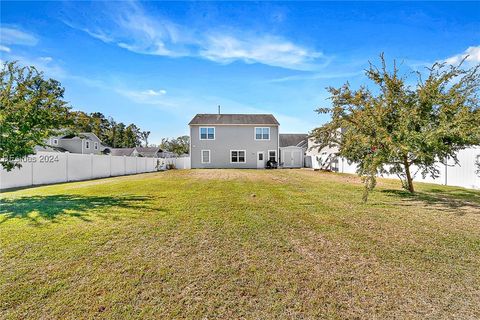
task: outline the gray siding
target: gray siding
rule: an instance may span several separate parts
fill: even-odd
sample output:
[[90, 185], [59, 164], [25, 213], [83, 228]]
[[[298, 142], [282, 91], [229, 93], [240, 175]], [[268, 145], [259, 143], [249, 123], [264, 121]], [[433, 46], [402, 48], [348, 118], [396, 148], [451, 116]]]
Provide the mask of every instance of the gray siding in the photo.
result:
[[82, 140], [80, 139], [60, 139], [59, 142], [58, 146], [63, 148], [67, 150], [72, 153], [82, 153]]
[[[89, 149], [85, 149], [85, 143], [86, 139], [75, 138], [71, 139], [60, 139], [59, 142], [58, 146], [63, 148], [67, 150], [72, 153], [95, 154], [101, 154], [101, 153], [104, 148], [101, 144], [100, 140], [94, 137], [91, 139], [89, 139], [90, 144]], [[98, 144], [98, 149], [94, 150], [94, 143], [97, 142]], [[83, 148], [82, 150], [82, 146], [83, 144]]]
[[[276, 150], [278, 160], [278, 126], [261, 125], [218, 125], [214, 126], [202, 125], [190, 125], [191, 149], [191, 164], [192, 168], [257, 168], [257, 152], [264, 151], [265, 163], [268, 159], [268, 150]], [[199, 127], [215, 127], [215, 140], [200, 140], [199, 135]], [[231, 163], [230, 158], [230, 150], [246, 150], [246, 163]], [[255, 127], [270, 127], [270, 140], [255, 140]], [[210, 150], [210, 163], [201, 163], [201, 150]]]

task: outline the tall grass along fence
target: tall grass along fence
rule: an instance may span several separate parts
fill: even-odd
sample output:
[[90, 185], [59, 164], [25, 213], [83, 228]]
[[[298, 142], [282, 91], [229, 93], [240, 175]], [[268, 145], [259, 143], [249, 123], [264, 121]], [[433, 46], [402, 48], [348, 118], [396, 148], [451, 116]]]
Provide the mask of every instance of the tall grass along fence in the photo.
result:
[[22, 168], [16, 168], [9, 172], [0, 168], [0, 190], [21, 187], [75, 181], [134, 174], [157, 171], [166, 168], [166, 164], [171, 163], [173, 168], [186, 169], [190, 168], [190, 158], [158, 158], [136, 157], [103, 155], [63, 153], [40, 152], [36, 154], [20, 160]]
[[[461, 150], [457, 153], [458, 163], [457, 165], [453, 159], [447, 159], [446, 163], [445, 162], [439, 162], [435, 165], [439, 171], [439, 176], [434, 179], [430, 176], [423, 177], [419, 171], [415, 176], [414, 181], [446, 185], [453, 186], [457, 186], [474, 189], [480, 189], [480, 177], [477, 171], [476, 163], [480, 161], [480, 147], [474, 147]], [[329, 164], [329, 169], [338, 172], [356, 174], [357, 164], [348, 162], [346, 159], [339, 157], [332, 159]], [[312, 167], [315, 169], [320, 169], [324, 159], [312, 156]], [[382, 175], [386, 178], [399, 178], [395, 175]], [[415, 173], [418, 168], [412, 167], [410, 172]]]

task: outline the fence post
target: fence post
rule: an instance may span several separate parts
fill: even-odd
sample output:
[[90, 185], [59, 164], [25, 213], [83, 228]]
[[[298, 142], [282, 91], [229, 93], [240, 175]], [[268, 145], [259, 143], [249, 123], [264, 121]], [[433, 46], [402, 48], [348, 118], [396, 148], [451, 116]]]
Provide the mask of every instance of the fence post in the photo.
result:
[[91, 152], [90, 156], [91, 168], [91, 179], [93, 179], [93, 155]]
[[68, 172], [69, 166], [69, 154], [67, 151], [65, 154], [66, 158], [65, 156], [66, 166], [66, 182], [70, 181], [69, 180]]
[[111, 178], [112, 172], [112, 156], [110, 152], [109, 157], [109, 175]]
[[[30, 162], [31, 166], [31, 184], [33, 187], [34, 183], [34, 167], [33, 165], [34, 161], [32, 161]], [[35, 159], [36, 161], [36, 157], [37, 157], [35, 154]]]
[[447, 177], [448, 173], [448, 157], [449, 156], [445, 157], [445, 185], [448, 185], [448, 181]]
[[126, 175], [126, 155], [124, 155], [124, 175]]

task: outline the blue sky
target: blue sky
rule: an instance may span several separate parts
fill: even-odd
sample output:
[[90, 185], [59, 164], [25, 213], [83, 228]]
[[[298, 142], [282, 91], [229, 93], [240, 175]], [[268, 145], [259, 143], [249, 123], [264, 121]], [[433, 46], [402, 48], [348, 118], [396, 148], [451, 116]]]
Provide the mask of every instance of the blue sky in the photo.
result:
[[34, 65], [51, 77], [58, 79], [66, 89], [66, 98], [75, 109], [91, 112], [98, 111], [127, 123], [132, 122], [152, 132], [150, 141], [157, 144], [162, 137], [178, 136], [188, 132], [187, 122], [197, 113], [215, 113], [220, 104], [224, 113], [274, 113], [280, 121], [282, 132], [306, 132], [328, 120], [328, 116], [316, 114], [313, 110], [320, 106], [329, 106], [327, 86], [339, 86], [348, 81], [355, 87], [366, 83], [363, 71], [370, 61], [378, 61], [378, 54], [383, 51], [387, 59], [397, 59], [405, 72], [422, 68], [436, 61], [458, 62], [466, 53], [470, 54], [467, 64], [480, 63], [480, 3], [384, 2], [369, 3], [321, 2], [111, 2], [2, 2], [0, 52], [2, 61], [15, 59], [25, 64]]

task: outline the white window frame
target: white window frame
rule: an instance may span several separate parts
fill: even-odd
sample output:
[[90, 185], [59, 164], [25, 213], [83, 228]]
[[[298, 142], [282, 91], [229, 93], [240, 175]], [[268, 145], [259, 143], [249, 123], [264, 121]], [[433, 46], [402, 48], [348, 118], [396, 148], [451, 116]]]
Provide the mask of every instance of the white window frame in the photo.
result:
[[[206, 164], [211, 163], [211, 150], [207, 149], [202, 149], [201, 152], [201, 162], [202, 164]], [[203, 155], [204, 151], [208, 151], [208, 162], [204, 162], [204, 160]]]
[[87, 140], [85, 140], [85, 147], [86, 149], [90, 149], [90, 142]]
[[[254, 127], [254, 140], [259, 141], [270, 141], [271, 133], [271, 128], [269, 127]], [[257, 139], [256, 134], [256, 130], [258, 129], [262, 129], [262, 137], [261, 139]], [[264, 139], [263, 136], [263, 129], [268, 129], [268, 139]]]
[[268, 156], [267, 160], [268, 159], [267, 161], [271, 160], [270, 159], [270, 152], [274, 152], [275, 154], [275, 159], [273, 159], [277, 162], [278, 162], [277, 157], [277, 151], [275, 150], [268, 150], [267, 153], [268, 151]]
[[[208, 127], [202, 126], [204, 127], [199, 127], [199, 140], [215, 140], [216, 136], [216, 132], [215, 127]], [[207, 138], [203, 139], [201, 133], [202, 128], [207, 130]], [[208, 136], [208, 129], [213, 129], [213, 139], [209, 139]]]
[[58, 139], [52, 139], [52, 144], [54, 145], [58, 145]]
[[98, 150], [98, 142], [94, 142], [94, 149], [97, 150]]
[[[247, 162], [246, 156], [247, 156], [246, 150], [230, 150], [229, 156], [230, 160], [231, 165], [232, 164], [236, 164], [240, 163], [242, 164]], [[244, 161], [242, 162], [239, 161], [235, 162], [232, 161], [232, 152], [235, 152], [233, 151], [240, 152], [244, 152]], [[239, 156], [237, 152], [237, 160], [239, 160]]]

